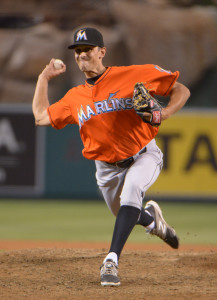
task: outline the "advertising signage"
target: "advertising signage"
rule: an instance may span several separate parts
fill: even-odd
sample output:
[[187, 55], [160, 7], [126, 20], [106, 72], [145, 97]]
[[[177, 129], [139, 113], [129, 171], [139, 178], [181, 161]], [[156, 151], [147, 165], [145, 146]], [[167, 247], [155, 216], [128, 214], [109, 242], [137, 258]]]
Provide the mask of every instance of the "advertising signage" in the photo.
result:
[[34, 195], [41, 195], [43, 189], [44, 141], [44, 129], [35, 127], [32, 111], [29, 105], [26, 106], [22, 105], [17, 106], [13, 105], [9, 106], [5, 106], [1, 105], [0, 108], [0, 195], [11, 196]]

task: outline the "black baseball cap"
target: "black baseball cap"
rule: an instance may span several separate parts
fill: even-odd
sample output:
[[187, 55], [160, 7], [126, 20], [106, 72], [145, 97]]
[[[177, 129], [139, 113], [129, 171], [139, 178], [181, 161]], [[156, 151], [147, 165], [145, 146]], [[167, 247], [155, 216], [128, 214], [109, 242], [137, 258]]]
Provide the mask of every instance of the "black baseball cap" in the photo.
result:
[[86, 28], [82, 28], [76, 31], [74, 35], [74, 43], [67, 48], [70, 49], [74, 49], [76, 46], [85, 45], [95, 46], [104, 47], [103, 37], [102, 35], [97, 29], [89, 27], [84, 27]]

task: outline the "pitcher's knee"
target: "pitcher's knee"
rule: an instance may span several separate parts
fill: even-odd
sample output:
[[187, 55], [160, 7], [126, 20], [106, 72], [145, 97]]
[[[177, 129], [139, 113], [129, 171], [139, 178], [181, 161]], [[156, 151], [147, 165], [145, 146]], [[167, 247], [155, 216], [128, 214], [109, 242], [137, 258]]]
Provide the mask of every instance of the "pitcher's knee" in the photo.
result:
[[125, 184], [126, 184], [128, 189], [131, 190], [135, 190], [140, 189], [140, 184], [138, 180], [139, 179], [135, 177], [137, 176], [130, 176]]

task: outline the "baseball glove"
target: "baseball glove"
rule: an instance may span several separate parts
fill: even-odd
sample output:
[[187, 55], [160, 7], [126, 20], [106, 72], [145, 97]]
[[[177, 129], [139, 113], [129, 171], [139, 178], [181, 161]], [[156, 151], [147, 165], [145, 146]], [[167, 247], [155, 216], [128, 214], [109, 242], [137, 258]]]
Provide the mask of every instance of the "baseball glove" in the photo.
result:
[[162, 107], [159, 103], [155, 98], [151, 96], [149, 92], [150, 90], [146, 88], [142, 82], [137, 82], [134, 87], [133, 102], [133, 107], [136, 113], [141, 117], [143, 121], [150, 124], [154, 127], [158, 127], [161, 123], [161, 113]]

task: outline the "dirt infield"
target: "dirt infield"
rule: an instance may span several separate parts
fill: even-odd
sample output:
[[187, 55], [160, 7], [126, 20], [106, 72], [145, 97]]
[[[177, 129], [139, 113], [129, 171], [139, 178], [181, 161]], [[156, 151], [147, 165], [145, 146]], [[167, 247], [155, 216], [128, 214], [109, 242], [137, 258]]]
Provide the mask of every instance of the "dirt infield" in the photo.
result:
[[99, 267], [108, 249], [108, 244], [67, 243], [11, 242], [0, 242], [0, 285], [0, 300], [60, 300], [83, 299], [93, 300], [97, 299], [104, 300], [110, 300], [171, 299], [217, 299], [217, 247], [197, 246], [181, 246], [179, 250], [170, 249], [167, 245], [144, 245], [128, 244], [123, 252], [120, 262], [119, 274], [121, 279], [121, 286], [113, 288], [101, 287], [99, 280]]

